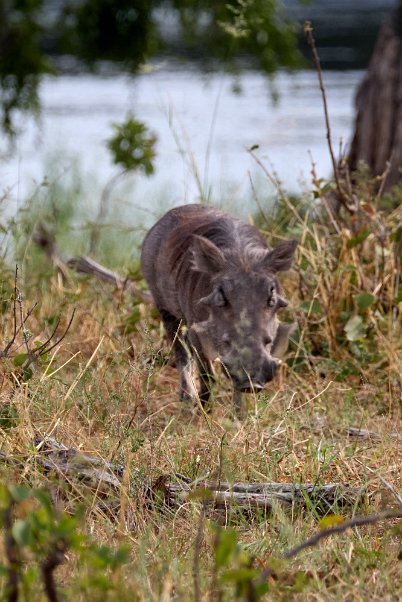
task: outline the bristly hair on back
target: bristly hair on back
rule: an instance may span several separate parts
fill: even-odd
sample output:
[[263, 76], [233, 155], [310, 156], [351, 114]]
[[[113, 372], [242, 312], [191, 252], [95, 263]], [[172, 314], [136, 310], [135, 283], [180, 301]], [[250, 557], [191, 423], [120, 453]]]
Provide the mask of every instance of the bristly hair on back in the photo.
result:
[[214, 209], [206, 211], [204, 207], [199, 211], [195, 211], [190, 215], [183, 215], [171, 234], [168, 252], [169, 263], [172, 269], [178, 269], [187, 250], [191, 247], [194, 235], [204, 237], [212, 242], [223, 251], [228, 250], [230, 255], [236, 255], [241, 263], [245, 264], [249, 263], [254, 264], [261, 260], [265, 252], [268, 248], [262, 235], [252, 226], [245, 224], [239, 220], [225, 215]]

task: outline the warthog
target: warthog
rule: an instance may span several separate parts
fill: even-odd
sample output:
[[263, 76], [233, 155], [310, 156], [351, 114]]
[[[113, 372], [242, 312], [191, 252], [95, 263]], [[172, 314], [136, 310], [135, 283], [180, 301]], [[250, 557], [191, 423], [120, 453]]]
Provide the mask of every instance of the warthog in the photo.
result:
[[[277, 311], [288, 304], [281, 294], [276, 274], [291, 267], [297, 242], [292, 240], [281, 243], [272, 250], [268, 248], [264, 238], [256, 228], [213, 208], [192, 203], [170, 210], [149, 231], [143, 243], [141, 261], [143, 274], [147, 281], [175, 352], [177, 369], [180, 375], [180, 396], [182, 400], [199, 398], [204, 405], [209, 399], [213, 372], [211, 362], [219, 358], [225, 372], [232, 380], [237, 410], [240, 411], [241, 392], [260, 390], [275, 374], [279, 357], [287, 348], [290, 325], [278, 322]], [[198, 367], [200, 387], [198, 392], [193, 375], [193, 364]]]

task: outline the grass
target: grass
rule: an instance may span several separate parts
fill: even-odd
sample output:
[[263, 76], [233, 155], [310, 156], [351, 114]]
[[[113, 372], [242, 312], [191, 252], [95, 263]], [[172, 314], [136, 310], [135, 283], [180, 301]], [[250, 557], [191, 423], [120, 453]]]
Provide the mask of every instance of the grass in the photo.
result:
[[[32, 335], [31, 344], [49, 337], [60, 314], [62, 333], [75, 307], [75, 318], [63, 341], [26, 372], [15, 359], [24, 349], [21, 336], [0, 364], [1, 452], [23, 462], [23, 468], [1, 463], [4, 546], [0, 552], [0, 597], [10, 600], [6, 585], [10, 569], [5, 512], [12, 508], [12, 535], [17, 547], [16, 569], [21, 579], [20, 600], [46, 600], [42, 566], [63, 541], [62, 562], [55, 571], [56, 584], [66, 600], [255, 600], [246, 585], [268, 564], [276, 573], [268, 579], [263, 600], [399, 600], [401, 596], [401, 525], [396, 520], [358, 528], [333, 536], [285, 563], [283, 553], [318, 530], [319, 517], [313, 505], [287, 512], [278, 506], [269, 514], [228, 514], [228, 520], [205, 510], [201, 499], [189, 499], [175, 507], [164, 506], [159, 493], [150, 499], [147, 488], [163, 475], [183, 474], [193, 479], [295, 483], [336, 482], [367, 488], [367, 495], [358, 507], [334, 509], [346, 519], [355, 513], [367, 514], [398, 506], [392, 491], [401, 492], [402, 442], [392, 434], [401, 433], [402, 355], [401, 287], [396, 277], [400, 268], [400, 207], [384, 210], [366, 180], [355, 192], [361, 205], [356, 217], [341, 211], [334, 226], [317, 204], [327, 194], [321, 181], [314, 185], [315, 203], [310, 198], [291, 200], [282, 194], [277, 212], [266, 221], [262, 213], [255, 220], [273, 244], [282, 237], [296, 236], [300, 241], [296, 267], [282, 281], [291, 304], [284, 319], [298, 319], [299, 329], [277, 379], [258, 396], [248, 396], [248, 417], [240, 423], [235, 416], [229, 383], [222, 377], [216, 387], [213, 411], [207, 416], [177, 400], [178, 375], [168, 359], [168, 348], [159, 320], [150, 306], [136, 303], [108, 286], [70, 273], [65, 277], [48, 268], [34, 245], [25, 246], [22, 288], [25, 308], [38, 304], [26, 325]], [[62, 480], [40, 466], [34, 438], [45, 433], [70, 447], [104, 460], [126, 465], [122, 483], [116, 490], [104, 489], [68, 474]], [[13, 274], [3, 266], [1, 350], [13, 331]], [[368, 430], [379, 436], [354, 437], [347, 434], [349, 426]], [[50, 501], [41, 493], [44, 487], [51, 495]]]

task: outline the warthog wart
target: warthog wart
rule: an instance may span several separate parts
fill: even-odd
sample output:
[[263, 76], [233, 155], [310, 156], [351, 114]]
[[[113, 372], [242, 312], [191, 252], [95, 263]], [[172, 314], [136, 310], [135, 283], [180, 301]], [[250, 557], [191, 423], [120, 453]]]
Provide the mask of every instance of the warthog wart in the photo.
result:
[[[143, 274], [147, 281], [175, 352], [177, 369], [180, 375], [180, 399], [200, 399], [204, 405], [209, 399], [213, 372], [211, 362], [219, 358], [225, 372], [232, 380], [238, 407], [240, 407], [241, 392], [259, 390], [275, 376], [279, 357], [286, 351], [291, 325], [278, 322], [277, 311], [288, 304], [281, 294], [276, 274], [291, 267], [297, 243], [293, 240], [282, 242], [273, 249], [269, 248], [260, 232], [254, 227], [213, 208], [194, 204], [171, 209], [149, 231], [143, 243], [141, 261]], [[194, 378], [194, 363], [198, 368], [200, 385], [198, 391]]]

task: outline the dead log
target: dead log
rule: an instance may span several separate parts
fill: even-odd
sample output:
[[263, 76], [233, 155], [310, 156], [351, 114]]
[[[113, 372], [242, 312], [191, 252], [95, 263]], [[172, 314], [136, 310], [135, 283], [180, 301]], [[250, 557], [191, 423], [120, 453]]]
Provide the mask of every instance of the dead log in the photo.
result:
[[[384, 437], [378, 433], [365, 429], [353, 427], [347, 427], [345, 430], [348, 435], [357, 437], [366, 438], [377, 440], [383, 439]], [[391, 432], [384, 436], [387, 437], [393, 438], [397, 440], [402, 440], [402, 433], [395, 432]]]
[[123, 290], [128, 292], [132, 297], [140, 299], [148, 304], [153, 302], [151, 293], [140, 289], [130, 277], [123, 278], [114, 272], [103, 266], [91, 258], [86, 256], [80, 256], [66, 261], [67, 266], [79, 273], [92, 276], [102, 281], [110, 283]]
[[236, 483], [204, 481], [196, 484], [185, 482], [170, 482], [163, 484], [167, 503], [177, 506], [190, 499], [200, 499], [218, 509], [226, 509], [230, 508], [242, 511], [254, 511], [260, 509], [270, 511], [276, 504], [289, 509], [295, 506], [302, 508], [313, 506], [322, 515], [340, 507], [351, 506], [362, 500], [366, 493], [364, 488], [358, 488], [345, 484], [336, 484], [332, 483], [323, 485], [317, 484], [261, 483]]
[[87, 256], [80, 256], [68, 259], [63, 258], [55, 240], [54, 234], [47, 229], [42, 223], [39, 223], [35, 229], [32, 238], [35, 243], [45, 252], [48, 258], [60, 271], [65, 279], [68, 275], [68, 268], [81, 274], [85, 274], [96, 278], [101, 281], [109, 283], [122, 290], [127, 292], [134, 298], [139, 299], [146, 303], [153, 303], [151, 292], [141, 290], [136, 284], [132, 278], [128, 277], [124, 278]]
[[[259, 509], [269, 513], [277, 504], [286, 509], [314, 507], [319, 514], [325, 514], [339, 508], [357, 505], [366, 495], [364, 488], [334, 483], [325, 484], [259, 483], [234, 483], [204, 480], [199, 482], [177, 473], [173, 475], [162, 475], [152, 483], [141, 479], [138, 486], [152, 504], [155, 499], [160, 499], [160, 492], [167, 507], [176, 508], [191, 500], [201, 500], [212, 511], [256, 513]], [[30, 473], [38, 468], [48, 477], [66, 483], [74, 481], [96, 493], [100, 508], [107, 509], [112, 516], [118, 511], [120, 494], [123, 479], [124, 465], [110, 463], [94, 455], [72, 448], [68, 448], [50, 436], [42, 436], [35, 440], [37, 454], [24, 458], [0, 453], [0, 461], [5, 463], [22, 472], [29, 478]]]

